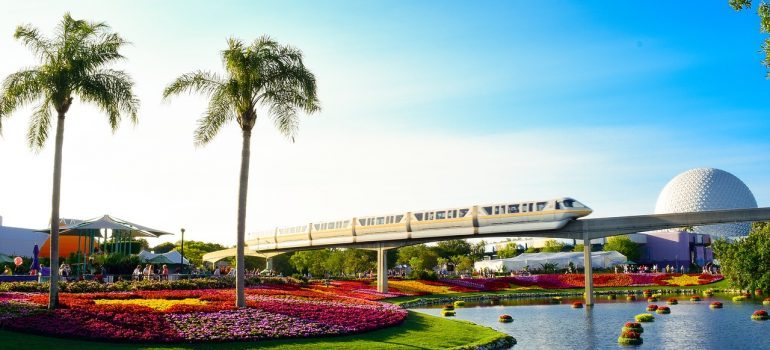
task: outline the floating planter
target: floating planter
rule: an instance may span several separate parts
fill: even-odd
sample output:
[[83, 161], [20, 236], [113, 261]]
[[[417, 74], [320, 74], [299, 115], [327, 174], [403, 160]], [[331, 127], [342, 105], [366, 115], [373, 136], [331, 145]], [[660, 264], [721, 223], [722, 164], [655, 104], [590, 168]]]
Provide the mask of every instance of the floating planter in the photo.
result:
[[573, 302], [572, 304], [572, 308], [583, 308], [583, 304], [580, 302]]
[[646, 309], [647, 311], [652, 312], [657, 310], [658, 308], [658, 306], [654, 304], [649, 304]]
[[631, 331], [622, 331], [620, 336], [618, 339], [618, 343], [622, 345], [638, 345], [643, 343], [641, 336], [640, 338], [640, 333], [635, 332]]
[[763, 290], [761, 289], [755, 289], [755, 294], [756, 296], [760, 296], [763, 295]]
[[449, 304], [444, 306], [443, 306], [442, 310], [445, 311], [453, 311], [455, 309], [454, 306], [455, 305]]
[[698, 296], [692, 296], [690, 299], [691, 302], [696, 302], [701, 301], [701, 298]]
[[451, 317], [456, 315], [456, 312], [451, 310], [442, 310], [441, 315], [447, 317]]
[[550, 303], [554, 304], [558, 304], [562, 302], [562, 298], [557, 296], [558, 297], [553, 297], [550, 299]]
[[770, 315], [768, 315], [767, 311], [763, 310], [757, 310], [752, 314], [751, 318], [754, 320], [766, 320], [770, 319]]
[[635, 316], [635, 321], [640, 322], [653, 322], [654, 320], [654, 315], [647, 313], [642, 313], [644, 314], [639, 314]]
[[735, 302], [742, 302], [746, 300], [746, 297], [742, 295], [740, 296], [736, 296], [732, 298], [732, 301]]
[[670, 308], [666, 306], [662, 306], [658, 308], [657, 307], [656, 313], [661, 314], [670, 314]]
[[465, 306], [465, 301], [459, 300], [457, 302], [456, 300], [453, 304], [454, 307], [461, 307]]
[[716, 302], [716, 301], [709, 304], [710, 308], [719, 308], [719, 309], [723, 308], [723, 304], [720, 302]]
[[763, 300], [762, 304], [766, 306], [770, 306], [770, 298], [767, 298]]
[[630, 294], [626, 296], [626, 300], [629, 301], [634, 301], [636, 300], [636, 296], [632, 294]]
[[643, 293], [644, 296], [648, 298], [652, 296], [652, 291], [648, 290], [644, 290]]
[[667, 300], [667, 304], [672, 305], [676, 305], [678, 304], [678, 300], [675, 298], [671, 298]]
[[657, 302], [658, 300], [658, 298], [654, 297], [651, 297], [647, 298], [647, 301], [650, 302]]
[[637, 322], [626, 322], [623, 328], [622, 327], [622, 331], [631, 331], [639, 333], [643, 333], [643, 328], [641, 324]]
[[609, 294], [607, 297], [608, 300], [616, 300], [616, 295], [614, 294]]
[[713, 291], [709, 290], [707, 290], [703, 292], [704, 297], [712, 297], [713, 295]]
[[503, 314], [499, 316], [498, 321], [502, 323], [508, 323], [513, 322], [513, 320], [512, 316], [505, 314]]

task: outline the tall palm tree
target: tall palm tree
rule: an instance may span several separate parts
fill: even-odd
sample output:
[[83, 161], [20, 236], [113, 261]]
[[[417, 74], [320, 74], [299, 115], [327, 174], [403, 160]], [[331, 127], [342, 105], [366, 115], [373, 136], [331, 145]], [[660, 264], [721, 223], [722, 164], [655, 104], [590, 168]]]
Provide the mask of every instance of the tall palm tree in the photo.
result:
[[105, 68], [110, 64], [123, 58], [118, 51], [126, 42], [118, 34], [109, 32], [109, 28], [105, 23], [76, 20], [67, 13], [57, 28], [53, 38], [45, 38], [36, 28], [26, 25], [17, 27], [14, 37], [30, 48], [41, 61], [41, 65], [11, 74], [4, 80], [0, 93], [0, 122], [18, 108], [40, 100], [33, 112], [27, 136], [30, 147], [38, 151], [45, 145], [51, 125], [52, 109], [56, 112], [57, 117], [53, 180], [50, 247], [51, 270], [49, 302], [49, 309], [56, 308], [58, 302], [59, 230], [59, 214], [63, 137], [65, 117], [76, 96], [83, 102], [93, 103], [105, 113], [114, 133], [121, 121], [121, 113], [126, 113], [135, 124], [139, 102], [132, 92], [133, 83], [127, 74], [122, 71]]
[[245, 264], [244, 259], [246, 207], [249, 169], [251, 132], [257, 120], [258, 112], [261, 108], [273, 121], [279, 132], [293, 140], [299, 124], [298, 110], [309, 114], [318, 111], [320, 107], [316, 94], [316, 83], [314, 75], [304, 66], [301, 51], [289, 46], [281, 45], [264, 35], [248, 46], [238, 39], [228, 39], [228, 48], [221, 53], [226, 73], [222, 76], [207, 71], [198, 71], [182, 75], [168, 85], [163, 94], [164, 99], [186, 92], [196, 92], [209, 96], [208, 108], [198, 122], [195, 138], [196, 145], [205, 145], [212, 140], [224, 124], [236, 120], [242, 131], [242, 146], [238, 202], [236, 270], [236, 307], [245, 307]]

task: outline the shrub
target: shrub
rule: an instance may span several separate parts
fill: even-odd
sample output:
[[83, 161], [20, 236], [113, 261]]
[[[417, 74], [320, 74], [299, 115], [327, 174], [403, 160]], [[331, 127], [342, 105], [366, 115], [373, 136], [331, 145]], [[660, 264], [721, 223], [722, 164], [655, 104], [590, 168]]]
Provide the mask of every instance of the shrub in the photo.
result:
[[643, 328], [641, 324], [637, 322], [625, 322], [624, 327], [623, 326], [622, 331], [632, 331], [638, 333], [643, 333]]
[[742, 302], [746, 300], [746, 297], [742, 295], [738, 296], [736, 296], [732, 298], [732, 301], [735, 302]]

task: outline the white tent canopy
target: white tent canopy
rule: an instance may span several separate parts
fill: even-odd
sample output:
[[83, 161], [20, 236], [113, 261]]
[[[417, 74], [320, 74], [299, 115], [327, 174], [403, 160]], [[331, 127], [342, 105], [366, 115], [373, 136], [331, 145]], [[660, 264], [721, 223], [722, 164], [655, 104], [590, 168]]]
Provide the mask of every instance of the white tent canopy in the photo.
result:
[[[156, 254], [143, 250], [137, 255], [140, 257], [141, 261], [145, 263], [150, 260], [158, 256], [164, 256], [176, 264], [180, 263], [181, 253], [175, 250], [165, 253], [161, 254]], [[189, 265], [190, 263], [185, 257], [183, 260], [184, 265]]]
[[[543, 265], [548, 263], [557, 264], [556, 269], [565, 269], [571, 261], [575, 267], [583, 268], [583, 252], [559, 252], [557, 253], [524, 253], [513, 258], [479, 261], [474, 264], [474, 270], [479, 271], [485, 270], [499, 272], [504, 270], [507, 271], [516, 271], [523, 270], [526, 266], [531, 270], [541, 269]], [[616, 251], [591, 252], [592, 264], [592, 268], [601, 268], [606, 269], [611, 268], [616, 265], [624, 264], [627, 260], [626, 256]]]

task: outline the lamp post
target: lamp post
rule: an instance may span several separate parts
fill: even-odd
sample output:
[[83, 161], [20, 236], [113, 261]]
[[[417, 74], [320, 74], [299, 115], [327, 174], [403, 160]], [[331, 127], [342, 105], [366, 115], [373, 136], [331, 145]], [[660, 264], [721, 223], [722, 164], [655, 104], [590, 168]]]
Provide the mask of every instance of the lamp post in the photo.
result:
[[184, 265], [184, 237], [185, 229], [183, 228], [181, 228], [181, 249], [180, 266], [180, 274], [183, 273]]

